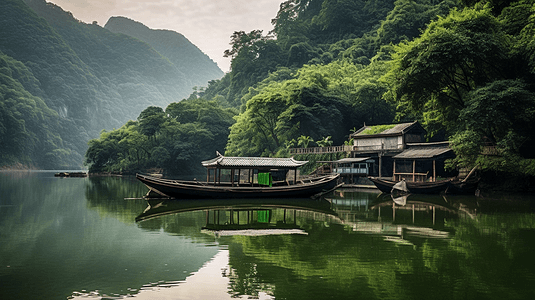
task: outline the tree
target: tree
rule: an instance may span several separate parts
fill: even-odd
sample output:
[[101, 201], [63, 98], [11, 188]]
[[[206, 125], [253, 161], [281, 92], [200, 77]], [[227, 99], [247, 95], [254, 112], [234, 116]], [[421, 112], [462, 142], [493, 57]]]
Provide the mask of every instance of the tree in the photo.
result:
[[229, 57], [233, 59], [242, 51], [247, 51], [256, 52], [254, 48], [257, 42], [264, 41], [271, 39], [273, 37], [267, 36], [262, 36], [263, 30], [253, 30], [247, 34], [245, 31], [235, 31], [231, 36], [231, 40], [230, 45], [233, 47], [224, 51], [224, 57]]
[[420, 114], [430, 129], [444, 126], [451, 131], [455, 130], [459, 113], [465, 106], [470, 92], [498, 79], [506, 79], [508, 75], [508, 46], [511, 39], [502, 31], [500, 22], [490, 13], [489, 9], [467, 9], [460, 11], [454, 9], [448, 16], [431, 23], [423, 34], [412, 42], [403, 42], [395, 47], [392, 67], [386, 77], [387, 82], [391, 85], [390, 98], [396, 101], [401, 115], [415, 113]]
[[459, 121], [466, 126], [466, 128], [479, 134], [484, 137], [494, 145], [500, 144], [501, 148], [513, 153], [517, 153], [520, 149], [522, 142], [532, 135], [535, 118], [535, 93], [529, 91], [527, 85], [521, 80], [517, 79], [515, 80], [500, 80], [490, 83], [486, 86], [471, 92], [465, 108], [460, 112]]
[[138, 118], [139, 124], [140, 133], [144, 134], [150, 138], [155, 138], [156, 133], [158, 133], [161, 127], [165, 120], [165, 113], [161, 107], [150, 106], [141, 112]]

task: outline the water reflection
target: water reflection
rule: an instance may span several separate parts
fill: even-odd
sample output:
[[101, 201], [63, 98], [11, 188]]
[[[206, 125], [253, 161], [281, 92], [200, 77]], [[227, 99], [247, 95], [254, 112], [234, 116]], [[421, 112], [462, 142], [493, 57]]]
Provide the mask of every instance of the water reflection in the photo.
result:
[[199, 200], [154, 200], [148, 201], [148, 207], [135, 220], [139, 222], [161, 216], [196, 211], [204, 211], [205, 221], [200, 231], [216, 237], [238, 235], [247, 235], [252, 236], [285, 234], [307, 234], [298, 224], [298, 219], [305, 218], [320, 219], [324, 221], [336, 219], [336, 213], [332, 210], [329, 202], [324, 199], [315, 200], [307, 199], [236, 199], [220, 200], [203, 199]]
[[235, 201], [208, 200], [147, 202], [138, 198], [145, 194], [146, 188], [134, 180], [126, 178], [54, 178], [53, 174], [37, 173], [23, 176], [0, 172], [0, 293], [2, 299], [128, 298], [149, 299], [203, 299], [255, 298], [264, 299], [427, 299], [530, 299], [535, 292], [535, 279], [533, 247], [535, 243], [534, 200], [493, 195], [493, 199], [470, 197], [410, 196], [405, 199], [394, 199], [387, 195], [357, 191], [336, 192], [317, 202], [309, 199]]
[[530, 243], [535, 242], [535, 221], [531, 201], [512, 201], [513, 205], [498, 204], [499, 201], [470, 197], [451, 197], [410, 195], [404, 199], [364, 192], [337, 192], [320, 201], [302, 200], [269, 200], [265, 203], [243, 200], [237, 201], [206, 200], [153, 202], [136, 218], [140, 227], [146, 222], [161, 220], [161, 229], [179, 234], [185, 228], [178, 226], [168, 226], [186, 214], [196, 213], [196, 231], [202, 235], [215, 237], [219, 246], [228, 248], [229, 261], [222, 274], [228, 279], [229, 293], [235, 296], [271, 297], [285, 299], [352, 299], [356, 298], [427, 299], [431, 294], [440, 299], [524, 299], [533, 293], [534, 273], [528, 265], [535, 262], [529, 254]]

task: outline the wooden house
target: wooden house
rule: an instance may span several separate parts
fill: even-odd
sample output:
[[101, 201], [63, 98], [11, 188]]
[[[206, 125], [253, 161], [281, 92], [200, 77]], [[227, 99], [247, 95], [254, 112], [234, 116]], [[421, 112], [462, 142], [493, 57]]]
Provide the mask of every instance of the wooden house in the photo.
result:
[[398, 154], [404, 151], [409, 143], [421, 143], [425, 141], [426, 131], [417, 120], [416, 122], [406, 123], [369, 126], [365, 125], [350, 136], [353, 140], [353, 147], [351, 153], [351, 158], [359, 158], [368, 157], [374, 161], [374, 163], [369, 163], [368, 175], [381, 177], [388, 176], [393, 176], [393, 157]]

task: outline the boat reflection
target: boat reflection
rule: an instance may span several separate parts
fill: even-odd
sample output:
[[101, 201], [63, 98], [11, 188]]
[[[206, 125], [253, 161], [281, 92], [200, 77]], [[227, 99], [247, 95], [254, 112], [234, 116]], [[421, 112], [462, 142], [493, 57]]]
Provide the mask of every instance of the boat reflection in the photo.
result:
[[409, 235], [430, 238], [450, 238], [450, 233], [446, 227], [447, 220], [456, 219], [460, 214], [473, 217], [476, 210], [473, 205], [460, 202], [451, 203], [445, 196], [435, 195], [411, 195], [395, 198], [391, 195], [362, 192], [337, 191], [329, 197], [315, 200], [308, 199], [232, 199], [224, 200], [202, 199], [176, 201], [164, 199], [149, 200], [147, 208], [136, 218], [136, 223], [163, 216], [195, 211], [204, 211], [204, 218], [199, 225], [201, 233], [217, 237], [241, 235], [252, 236], [291, 234], [308, 234], [302, 227], [308, 220], [324, 222], [325, 226], [329, 224], [342, 224], [357, 233], [382, 235], [385, 240], [411, 244], [405, 240]]
[[206, 199], [184, 200], [149, 200], [147, 208], [136, 219], [136, 223], [162, 216], [194, 211], [205, 211], [205, 222], [200, 232], [212, 235], [217, 238], [223, 236], [243, 235], [254, 236], [288, 234], [307, 234], [298, 223], [298, 219], [310, 219], [335, 222], [341, 222], [331, 207], [331, 203], [324, 199], [313, 200], [306, 198], [302, 199], [236, 199], [220, 200]]

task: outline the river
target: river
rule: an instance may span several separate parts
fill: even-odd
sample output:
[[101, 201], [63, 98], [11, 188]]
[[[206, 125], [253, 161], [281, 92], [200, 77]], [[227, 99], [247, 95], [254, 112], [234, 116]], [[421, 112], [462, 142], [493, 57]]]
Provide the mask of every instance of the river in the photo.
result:
[[56, 178], [53, 172], [37, 171], [21, 172], [1, 171], [0, 176], [0, 299], [328, 299], [531, 299], [535, 292], [535, 200], [529, 197], [494, 195], [484, 197], [466, 196], [424, 196], [412, 195], [405, 199], [395, 199], [372, 190], [339, 190], [319, 200], [302, 199], [286, 200], [245, 200], [147, 201], [140, 199], [148, 190], [133, 177]]

